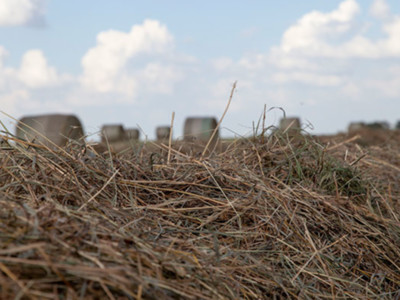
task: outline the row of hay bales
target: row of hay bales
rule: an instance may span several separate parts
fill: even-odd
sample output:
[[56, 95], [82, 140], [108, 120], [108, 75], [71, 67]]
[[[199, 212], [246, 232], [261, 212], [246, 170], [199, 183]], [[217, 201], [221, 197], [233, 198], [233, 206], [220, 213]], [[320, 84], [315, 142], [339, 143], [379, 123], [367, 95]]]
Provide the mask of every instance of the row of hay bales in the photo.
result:
[[[81, 121], [75, 115], [53, 114], [45, 114], [47, 115], [27, 116], [20, 119], [16, 127], [16, 136], [21, 139], [31, 142], [35, 142], [49, 146], [63, 146], [72, 140], [77, 141], [84, 139], [84, 131]], [[185, 120], [184, 129], [184, 140], [191, 141], [201, 141], [208, 140], [212, 135], [217, 126], [217, 120], [213, 117], [190, 117]], [[126, 128], [121, 124], [109, 124], [103, 126], [101, 130], [101, 142], [105, 144], [111, 144], [120, 142], [137, 141], [140, 139], [140, 131], [135, 128]], [[156, 137], [158, 141], [165, 141], [169, 139], [171, 132], [170, 126], [160, 126], [156, 128]], [[219, 135], [217, 130], [214, 139], [218, 139]]]
[[[84, 141], [84, 130], [81, 122], [75, 115], [55, 114], [45, 114], [47, 115], [29, 116], [23, 117], [18, 123], [16, 129], [16, 136], [21, 139], [31, 142], [43, 144], [49, 147], [56, 145], [63, 146], [72, 141]], [[212, 136], [210, 143], [215, 145], [219, 138], [218, 122], [215, 117], [189, 117], [185, 119], [184, 127], [183, 140], [187, 142], [198, 143], [208, 142]], [[121, 124], [109, 124], [103, 126], [101, 130], [101, 143], [105, 145], [108, 144], [119, 144], [140, 140], [140, 131], [135, 128], [126, 128]], [[280, 123], [279, 130], [284, 133], [298, 133], [301, 129], [300, 118], [283, 118]], [[171, 126], [160, 126], [156, 128], [156, 137], [158, 141], [164, 142], [169, 140], [171, 133]]]
[[[63, 146], [69, 141], [83, 141], [84, 137], [84, 132], [82, 124], [78, 118], [74, 115], [54, 114], [48, 114], [44, 115], [32, 116], [23, 117], [18, 123], [16, 130], [16, 137], [29, 141], [43, 144], [47, 146]], [[184, 141], [199, 143], [208, 141], [217, 127], [217, 119], [213, 117], [189, 117], [185, 120], [184, 127]], [[140, 137], [140, 131], [135, 128], [124, 128], [122, 124], [110, 124], [102, 126], [101, 133], [101, 140], [102, 144], [107, 144], [124, 143], [134, 141], [138, 141]], [[300, 119], [295, 117], [286, 117], [281, 119], [279, 126], [279, 132], [291, 135], [301, 133], [301, 127]], [[351, 122], [348, 127], [348, 132], [353, 133], [367, 129], [380, 130], [390, 130], [390, 125], [386, 122], [375, 122], [371, 123], [359, 122]], [[156, 135], [157, 141], [164, 142], [169, 139], [171, 132], [170, 126], [160, 126], [156, 128]], [[216, 133], [211, 144], [215, 144], [219, 137], [219, 133], [217, 129]], [[400, 129], [400, 120], [394, 128]]]
[[[219, 137], [219, 133], [217, 127], [217, 119], [213, 117], [189, 117], [185, 120], [184, 127], [184, 141], [199, 142], [208, 141], [216, 129], [217, 132], [212, 139], [216, 141]], [[118, 124], [114, 125], [104, 125], [101, 131], [102, 143], [110, 143], [131, 140], [139, 140], [140, 134], [139, 130], [135, 129], [124, 129], [122, 124]], [[156, 128], [156, 137], [157, 141], [164, 142], [169, 140], [171, 133], [171, 126], [160, 126]]]

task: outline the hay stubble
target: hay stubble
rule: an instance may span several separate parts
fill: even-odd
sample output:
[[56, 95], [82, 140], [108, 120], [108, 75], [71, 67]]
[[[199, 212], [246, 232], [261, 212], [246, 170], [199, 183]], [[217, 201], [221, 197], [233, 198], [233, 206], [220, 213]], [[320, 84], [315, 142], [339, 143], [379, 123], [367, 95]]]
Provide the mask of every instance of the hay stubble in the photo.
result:
[[[351, 166], [360, 154], [353, 143], [338, 143], [337, 147], [327, 146], [309, 138], [291, 141], [282, 136], [234, 140], [220, 152], [206, 157], [181, 154], [174, 146], [128, 151], [122, 154], [86, 156], [82, 150], [61, 151], [34, 147], [27, 149], [18, 145], [0, 153], [0, 298], [52, 299], [56, 298], [89, 299], [101, 298], [118, 299], [240, 299], [296, 298], [347, 299], [392, 299], [398, 295], [400, 286], [400, 254], [398, 192], [392, 181], [390, 194], [383, 177], [371, 177], [367, 168], [382, 169], [383, 162], [393, 166], [388, 174], [390, 180], [399, 176], [395, 159], [384, 155], [364, 158]], [[349, 152], [343, 161], [345, 148]]]

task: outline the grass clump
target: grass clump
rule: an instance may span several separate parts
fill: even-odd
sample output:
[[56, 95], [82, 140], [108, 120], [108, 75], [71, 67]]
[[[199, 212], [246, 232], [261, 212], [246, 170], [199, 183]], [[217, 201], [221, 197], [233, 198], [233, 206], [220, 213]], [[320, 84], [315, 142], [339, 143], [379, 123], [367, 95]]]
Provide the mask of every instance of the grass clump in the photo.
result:
[[[355, 167], [346, 162], [337, 159], [327, 152], [327, 147], [319, 143], [313, 138], [307, 135], [303, 136], [299, 134], [293, 137], [282, 134], [278, 131], [269, 137], [268, 143], [262, 142], [261, 148], [264, 153], [265, 164], [264, 171], [267, 174], [272, 174], [281, 180], [286, 184], [291, 185], [297, 184], [311, 188], [319, 188], [331, 195], [339, 194], [351, 197], [365, 196], [368, 190], [368, 183], [362, 179], [362, 173]], [[258, 143], [261, 144], [259, 139]]]

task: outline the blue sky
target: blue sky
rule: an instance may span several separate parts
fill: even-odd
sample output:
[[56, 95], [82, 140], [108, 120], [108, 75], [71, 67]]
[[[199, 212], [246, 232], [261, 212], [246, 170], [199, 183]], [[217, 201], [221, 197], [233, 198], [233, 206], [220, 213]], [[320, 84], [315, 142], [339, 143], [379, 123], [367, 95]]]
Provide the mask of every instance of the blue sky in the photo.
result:
[[[0, 0], [0, 110], [19, 118], [24, 115], [57, 112], [78, 114], [88, 133], [96, 133], [105, 123], [122, 123], [127, 127], [141, 127], [151, 139], [156, 126], [170, 123], [171, 113], [176, 112], [174, 137], [182, 136], [184, 119], [188, 116], [221, 116], [234, 81], [238, 80], [238, 87], [228, 114], [223, 123], [222, 135], [244, 135], [252, 133], [252, 121], [257, 122], [265, 107], [282, 107], [288, 115], [301, 117], [304, 125], [312, 124], [311, 133], [333, 133], [345, 130], [349, 122], [387, 120], [393, 125], [400, 117], [400, 2], [385, 0], [358, 1], [354, 0], [330, 1], [200, 1], [108, 1]], [[267, 125], [276, 125], [282, 115], [279, 109], [267, 112]], [[0, 120], [13, 129], [12, 120], [1, 114]]]

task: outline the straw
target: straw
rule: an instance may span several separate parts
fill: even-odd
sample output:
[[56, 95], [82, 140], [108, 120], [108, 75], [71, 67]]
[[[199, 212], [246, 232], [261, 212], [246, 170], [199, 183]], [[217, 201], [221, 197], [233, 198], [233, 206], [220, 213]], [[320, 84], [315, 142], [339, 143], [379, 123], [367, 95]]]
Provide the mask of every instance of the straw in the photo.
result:
[[359, 145], [357, 140], [344, 136], [314, 138], [307, 135], [292, 141], [278, 132], [265, 139], [263, 135], [233, 141], [209, 157], [182, 154], [179, 150], [180, 144], [171, 143], [158, 148], [146, 142], [140, 152], [134, 149], [120, 154], [88, 155], [89, 151], [54, 149], [33, 145], [26, 149], [25, 142], [13, 138], [15, 145], [7, 150], [0, 150], [0, 299], [395, 299], [400, 296], [400, 189], [398, 182], [400, 175], [400, 133], [393, 133], [392, 138], [382, 145]]

